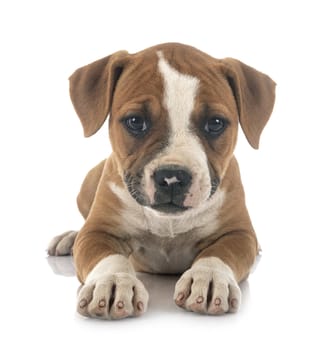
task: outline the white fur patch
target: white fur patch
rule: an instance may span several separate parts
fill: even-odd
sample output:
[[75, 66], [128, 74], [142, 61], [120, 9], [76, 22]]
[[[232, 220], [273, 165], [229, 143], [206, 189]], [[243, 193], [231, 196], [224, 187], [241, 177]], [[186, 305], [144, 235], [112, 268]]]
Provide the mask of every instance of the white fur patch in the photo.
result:
[[198, 236], [203, 237], [212, 233], [217, 229], [218, 221], [218, 215], [225, 199], [225, 192], [220, 190], [215, 193], [213, 197], [206, 201], [198, 207], [188, 210], [179, 215], [172, 215], [159, 212], [148, 207], [144, 207], [144, 213], [146, 220], [146, 226], [150, 232], [158, 236], [165, 237], [174, 237], [180, 234], [188, 232], [198, 228]]
[[[179, 215], [168, 215], [138, 204], [129, 193], [127, 189], [119, 187], [113, 183], [109, 181], [109, 187], [118, 197], [122, 203], [121, 221], [123, 230], [131, 235], [129, 243], [133, 250], [133, 255], [135, 259], [139, 259], [142, 267], [145, 267], [147, 271], [159, 273], [180, 273], [190, 267], [195, 257], [198, 253], [198, 241], [213, 234], [219, 228], [219, 217], [226, 195], [224, 191], [218, 189], [216, 193], [209, 199], [196, 208], [190, 209]], [[108, 260], [106, 260], [106, 267], [108, 264]]]
[[126, 257], [118, 254], [114, 254], [116, 255], [111, 255], [105, 258], [98, 262], [88, 275], [85, 282], [86, 283], [97, 280], [101, 278], [105, 275], [116, 273], [123, 272], [135, 275], [134, 269]]
[[178, 165], [188, 168], [192, 174], [192, 183], [184, 202], [184, 206], [193, 208], [196, 207], [209, 198], [211, 190], [211, 183], [207, 161], [207, 157], [198, 137], [195, 133], [191, 131], [191, 114], [193, 110], [200, 82], [198, 78], [180, 73], [169, 64], [164, 57], [162, 52], [158, 51], [159, 58], [158, 67], [164, 82], [164, 107], [167, 109], [170, 123], [171, 131], [170, 139], [168, 141], [168, 146], [159, 156], [146, 166], [144, 177], [144, 186], [148, 189], [147, 193], [152, 205], [154, 202], [154, 197], [155, 189], [152, 180], [152, 175], [157, 168], [163, 165]]
[[195, 229], [199, 229], [198, 236], [203, 237], [210, 235], [217, 229], [218, 223], [218, 216], [225, 200], [225, 191], [218, 189], [214, 195], [209, 199], [196, 208], [190, 209], [178, 215], [172, 215], [157, 211], [148, 207], [142, 206], [135, 201], [126, 188], [122, 188], [110, 181], [109, 186], [110, 190], [121, 200], [123, 207], [122, 214], [123, 218], [122, 223], [126, 232], [130, 232], [133, 236], [145, 234], [153, 234], [157, 236], [171, 238], [184, 233], [191, 231]]
[[[220, 259], [216, 257], [201, 258], [193, 264], [191, 268], [185, 272], [176, 284], [174, 298], [178, 305], [190, 311], [211, 314], [222, 314], [226, 312], [236, 312], [241, 302], [241, 291], [236, 280], [231, 268]], [[211, 297], [208, 299], [209, 289]]]
[[164, 82], [164, 103], [168, 111], [172, 129], [172, 141], [176, 142], [180, 142], [182, 137], [189, 131], [189, 122], [191, 113], [194, 107], [194, 103], [197, 92], [199, 86], [199, 82], [198, 78], [191, 76], [182, 74], [172, 67], [170, 65], [165, 59], [162, 52], [158, 52], [159, 59], [158, 66], [161, 74], [162, 74]]
[[195, 270], [202, 268], [209, 268], [213, 270], [217, 269], [218, 270], [223, 271], [223, 273], [227, 275], [229, 279], [235, 280], [234, 274], [230, 267], [226, 264], [219, 258], [215, 257], [206, 257], [198, 260], [193, 264], [192, 269]]
[[118, 319], [134, 315], [139, 315], [146, 311], [149, 297], [147, 292], [141, 281], [136, 278], [134, 269], [128, 259], [121, 255], [111, 255], [99, 261], [88, 275], [78, 294], [77, 311], [82, 315], [96, 318], [109, 319]]
[[130, 194], [127, 188], [123, 188], [118, 186], [110, 181], [108, 184], [111, 191], [119, 198], [123, 205], [122, 216], [122, 223], [125, 231], [130, 233], [134, 235], [138, 231], [147, 231], [148, 229], [145, 218], [144, 211], [144, 207], [137, 203], [137, 202]]

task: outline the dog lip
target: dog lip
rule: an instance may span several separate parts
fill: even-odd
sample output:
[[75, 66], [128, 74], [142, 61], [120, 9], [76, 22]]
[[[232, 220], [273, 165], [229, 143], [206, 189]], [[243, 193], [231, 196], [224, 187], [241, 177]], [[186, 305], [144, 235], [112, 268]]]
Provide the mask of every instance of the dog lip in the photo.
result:
[[152, 209], [165, 213], [175, 214], [176, 213], [181, 213], [189, 209], [189, 207], [187, 207], [179, 206], [173, 203], [166, 203], [164, 204], [156, 204], [151, 206]]

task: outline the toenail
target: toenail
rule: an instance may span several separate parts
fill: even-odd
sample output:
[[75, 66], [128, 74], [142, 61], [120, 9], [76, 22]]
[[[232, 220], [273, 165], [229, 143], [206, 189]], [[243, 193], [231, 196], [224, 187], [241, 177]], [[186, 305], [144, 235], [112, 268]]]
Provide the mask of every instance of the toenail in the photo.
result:
[[230, 303], [231, 303], [232, 308], [237, 308], [238, 306], [238, 300], [234, 298], [232, 298]]
[[196, 300], [197, 303], [200, 304], [204, 301], [204, 300], [203, 296], [199, 296]]
[[143, 311], [144, 307], [143, 303], [141, 301], [137, 303], [137, 308], [139, 311]]
[[185, 297], [184, 293], [179, 293], [176, 299], [177, 302], [181, 302], [184, 298]]
[[87, 300], [85, 299], [81, 299], [81, 301], [79, 303], [79, 307], [82, 308], [86, 307], [87, 305]]
[[98, 308], [104, 308], [106, 306], [106, 302], [105, 299], [101, 299], [99, 302], [98, 306], [100, 307]]
[[122, 301], [118, 301], [117, 304], [117, 308], [119, 309], [123, 309], [124, 307], [124, 302]]
[[214, 302], [215, 305], [217, 306], [221, 305], [221, 299], [220, 298], [216, 298]]

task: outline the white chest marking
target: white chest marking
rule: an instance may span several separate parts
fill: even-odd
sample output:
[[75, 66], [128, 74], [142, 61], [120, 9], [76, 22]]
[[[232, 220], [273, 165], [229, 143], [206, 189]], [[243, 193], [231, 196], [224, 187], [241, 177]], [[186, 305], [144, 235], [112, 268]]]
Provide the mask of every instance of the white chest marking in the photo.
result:
[[110, 181], [109, 186], [110, 190], [118, 196], [124, 206], [122, 211], [123, 219], [123, 230], [133, 236], [141, 235], [145, 233], [152, 234], [161, 237], [165, 237], [172, 238], [178, 235], [191, 231], [195, 229], [199, 229], [198, 235], [200, 239], [211, 234], [218, 228], [218, 216], [225, 199], [225, 193], [222, 189], [217, 191], [214, 196], [198, 207], [185, 212], [181, 215], [170, 216], [166, 214], [160, 213], [148, 207], [144, 207], [140, 205], [134, 200], [126, 189], [119, 187]]
[[119, 187], [110, 181], [109, 185], [112, 192], [116, 194], [123, 204], [122, 215], [122, 222], [123, 230], [130, 238], [128, 242], [132, 247], [134, 260], [139, 261], [141, 266], [147, 271], [158, 273], [179, 273], [190, 267], [195, 257], [198, 252], [197, 243], [203, 239], [213, 234], [219, 228], [219, 214], [222, 206], [225, 200], [225, 191], [219, 190], [208, 200], [197, 208], [192, 209], [179, 216], [170, 216], [159, 213], [147, 207], [140, 206], [131, 196], [126, 189]]

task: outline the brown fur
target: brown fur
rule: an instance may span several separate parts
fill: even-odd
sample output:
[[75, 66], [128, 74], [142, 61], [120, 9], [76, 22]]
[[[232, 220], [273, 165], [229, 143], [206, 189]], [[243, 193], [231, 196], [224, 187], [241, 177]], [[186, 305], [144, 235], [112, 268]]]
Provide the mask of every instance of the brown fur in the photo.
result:
[[[196, 257], [192, 262], [204, 257], [218, 257], [231, 268], [238, 282], [246, 277], [258, 251], [258, 243], [245, 205], [244, 194], [237, 162], [233, 155], [239, 122], [249, 142], [254, 148], [258, 148], [260, 135], [271, 113], [274, 102], [274, 92], [275, 84], [269, 77], [234, 59], [216, 59], [191, 47], [178, 44], [163, 44], [131, 55], [123, 51], [114, 54], [77, 70], [70, 79], [72, 101], [82, 123], [86, 137], [94, 134], [101, 126], [110, 112], [110, 137], [113, 149], [112, 155], [89, 172], [82, 186], [78, 199], [78, 206], [86, 221], [78, 235], [74, 245], [74, 258], [79, 280], [84, 282], [88, 274], [99, 261], [110, 254], [121, 254], [129, 258], [137, 268], [145, 271], [156, 272], [140, 257], [140, 253], [134, 250], [132, 237], [134, 233], [127, 231], [122, 214], [124, 204], [110, 189], [110, 182], [125, 190], [124, 178], [125, 174], [138, 174], [164, 147], [168, 139], [168, 115], [162, 103], [163, 97], [163, 81], [157, 67], [158, 60], [157, 51], [162, 51], [165, 58], [172, 66], [183, 74], [193, 75], [200, 80], [200, 88], [191, 119], [201, 141], [208, 158], [209, 168], [223, 180], [220, 187], [225, 193], [226, 199], [221, 207], [217, 231], [200, 239], [200, 232], [196, 231], [198, 238], [193, 244]], [[148, 137], [141, 139], [133, 138], [122, 125], [121, 119], [129, 113], [142, 112], [150, 114], [154, 126]], [[221, 114], [226, 116], [230, 124], [222, 138], [210, 141], [200, 135], [199, 127], [203, 116], [208, 113], [212, 115]], [[187, 243], [176, 239], [168, 245]]]

